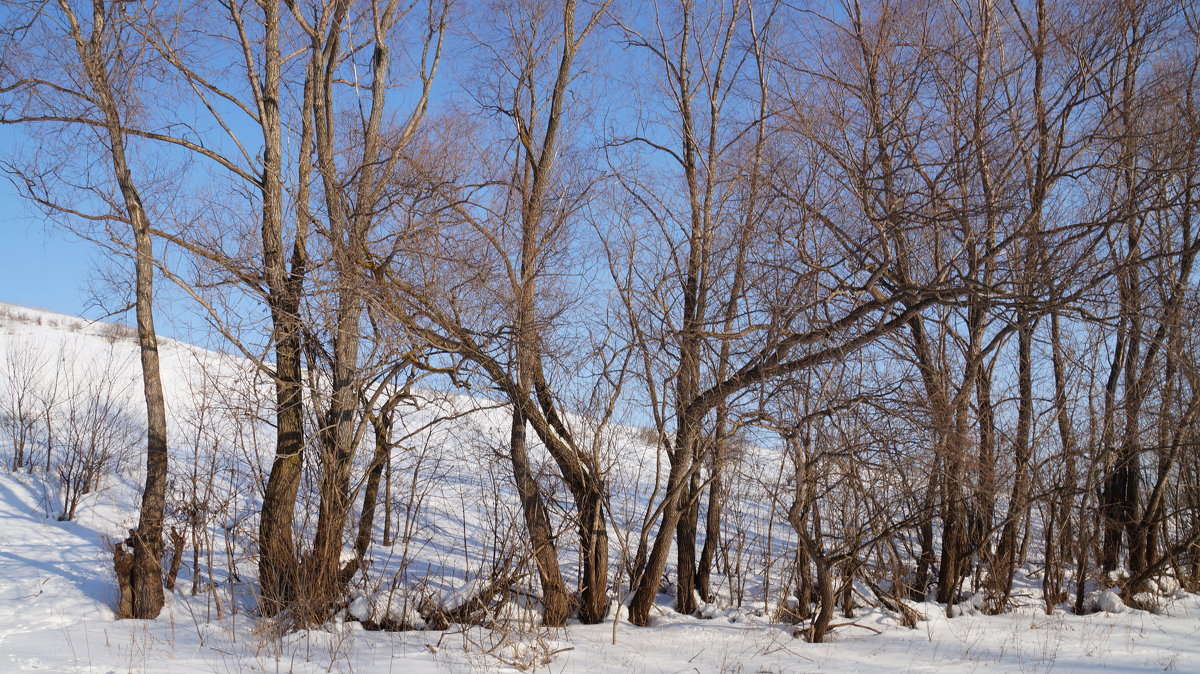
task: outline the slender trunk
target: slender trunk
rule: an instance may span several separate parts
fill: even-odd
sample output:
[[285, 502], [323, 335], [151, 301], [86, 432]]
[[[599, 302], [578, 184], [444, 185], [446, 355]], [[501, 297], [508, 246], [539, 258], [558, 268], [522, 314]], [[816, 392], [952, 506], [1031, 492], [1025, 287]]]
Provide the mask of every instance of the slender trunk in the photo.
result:
[[526, 419], [519, 409], [513, 410], [510, 438], [510, 457], [517, 489], [542, 590], [544, 624], [551, 627], [564, 626], [569, 612], [570, 600], [560, 570], [553, 530], [529, 463], [527, 452]]
[[591, 489], [585, 497], [576, 499], [580, 520], [579, 529], [581, 553], [583, 565], [583, 578], [580, 590], [579, 620], [584, 624], [598, 624], [607, 617], [609, 610], [607, 591], [608, 545], [607, 529], [604, 514], [604, 495], [599, 489]]
[[[678, 591], [676, 610], [682, 614], [694, 614], [698, 609], [695, 590], [696, 582], [696, 541], [699, 510], [699, 500], [701, 495], [699, 471], [694, 469], [684, 492], [682, 509], [676, 529], [677, 561], [677, 581]], [[697, 462], [694, 455], [692, 461]]]
[[[808, 633], [808, 640], [813, 643], [823, 643], [836, 607], [836, 594], [834, 585], [831, 561], [822, 549], [820, 544], [822, 527], [820, 521], [819, 506], [813, 499], [805, 481], [806, 468], [802, 457], [796, 456], [796, 497], [788, 512], [788, 521], [797, 535], [800, 547], [807, 558], [811, 559], [816, 569], [816, 590], [818, 602], [817, 614], [812, 620]], [[809, 518], [813, 531], [811, 535], [807, 526]], [[811, 612], [807, 606], [802, 609], [806, 615]], [[805, 517], [806, 511], [811, 517]]]
[[1066, 400], [1066, 378], [1059, 315], [1051, 314], [1052, 365], [1055, 385], [1054, 409], [1064, 467], [1062, 477], [1053, 489], [1048, 518], [1046, 538], [1046, 567], [1043, 579], [1043, 595], [1047, 613], [1052, 612], [1054, 606], [1066, 599], [1064, 587], [1064, 570], [1072, 539], [1068, 534], [1072, 505], [1077, 485], [1075, 447]]
[[918, 530], [920, 549], [914, 583], [910, 593], [911, 598], [916, 601], [925, 601], [929, 590], [930, 578], [931, 571], [936, 562], [936, 554], [934, 548], [934, 529], [933, 525], [934, 517], [933, 512], [935, 505], [939, 482], [938, 478], [939, 470], [935, 465], [922, 502], [922, 510], [924, 514]]
[[1018, 317], [1018, 414], [1016, 432], [1014, 440], [1014, 463], [1015, 471], [1008, 509], [991, 572], [990, 610], [997, 613], [1004, 611], [1011, 593], [1013, 578], [1016, 570], [1018, 546], [1017, 541], [1018, 532], [1025, 523], [1029, 507], [1029, 475], [1032, 452], [1031, 439], [1033, 418], [1032, 347], [1034, 321], [1026, 310], [1020, 310]]
[[343, 567], [342, 572], [343, 582], [348, 582], [354, 571], [361, 567], [370, 544], [372, 536], [380, 486], [385, 464], [389, 462], [392, 445], [391, 438], [393, 423], [392, 410], [386, 407], [378, 413], [370, 415], [375, 437], [375, 448], [368, 471], [363, 493], [363, 503], [354, 544], [355, 560]]
[[676, 434], [676, 447], [669, 453], [670, 465], [667, 481], [667, 489], [662, 506], [663, 511], [660, 526], [640, 575], [634, 595], [629, 606], [630, 623], [639, 626], [649, 625], [649, 614], [658, 591], [659, 580], [665, 570], [674, 532], [680, 516], [680, 503], [681, 493], [686, 485], [686, 478], [692, 467], [687, 459], [691, 456], [690, 450], [680, 449], [691, 446], [698, 436], [698, 420], [691, 419], [685, 413], [680, 419]]
[[996, 493], [995, 474], [996, 465], [995, 446], [996, 439], [995, 424], [995, 414], [992, 402], [992, 377], [985, 369], [984, 363], [980, 362], [976, 366], [978, 370], [976, 381], [976, 401], [978, 410], [979, 440], [979, 472], [975, 492], [975, 505], [972, 515], [970, 547], [984, 560], [992, 558], [991, 537], [995, 508]]
[[718, 437], [713, 473], [710, 478], [705, 523], [705, 535], [704, 542], [697, 565], [696, 580], [696, 589], [701, 599], [706, 602], [712, 602], [715, 598], [711, 590], [711, 573], [720, 539], [721, 519], [724, 497], [721, 478], [723, 457], [721, 457], [723, 440]]
[[[153, 313], [153, 254], [149, 226], [125, 162], [122, 150], [114, 149], [114, 163], [127, 205], [132, 206], [137, 254], [136, 265], [136, 319], [143, 377], [143, 390], [147, 411], [147, 440], [146, 477], [135, 540], [132, 581], [133, 591], [133, 618], [156, 618], [163, 604], [162, 572], [161, 568], [163, 524], [168, 467], [167, 426]], [[111, 132], [117, 138], [115, 127]]]
[[307, 254], [305, 242], [312, 125], [309, 112], [312, 104], [312, 70], [308, 71], [304, 87], [297, 201], [297, 226], [289, 263], [283, 240], [283, 197], [282, 126], [279, 109], [279, 95], [281, 60], [279, 46], [279, 4], [267, 1], [264, 7], [264, 55], [260, 121], [263, 134], [263, 164], [261, 229], [264, 271], [275, 353], [274, 377], [276, 426], [275, 451], [264, 493], [259, 525], [259, 549], [260, 611], [269, 616], [283, 611], [295, 598], [300, 573], [293, 531], [294, 511], [303, 469], [305, 437], [300, 310], [300, 298], [306, 273]]
[[390, 457], [385, 463], [384, 508], [384, 523], [382, 544], [390, 547], [393, 543], [392, 530], [393, 510], [392, 506], [393, 502], [392, 497], [392, 482], [393, 476], [392, 463]]
[[137, 527], [132, 536], [133, 558], [126, 577], [118, 577], [121, 584], [127, 583], [131, 593], [128, 616], [121, 610], [118, 617], [152, 619], [157, 617], [164, 603], [162, 566], [163, 526], [168, 466], [166, 416], [153, 311], [153, 281], [154, 257], [149, 220], [128, 164], [123, 124], [108, 72], [109, 63], [124, 56], [117, 45], [115, 55], [108, 41], [119, 32], [119, 26], [109, 31], [107, 9], [99, 0], [94, 1], [90, 38], [85, 40], [72, 8], [63, 0], [58, 3], [70, 25], [70, 31], [100, 112], [103, 116], [113, 174], [119, 188], [125, 213], [133, 232], [135, 253], [135, 315], [142, 373], [142, 386], [147, 415], [146, 475]]
[[[304, 576], [306, 592], [310, 593], [309, 618], [322, 619], [341, 595], [344, 585], [340, 565], [345, 530], [352, 503], [351, 472], [356, 446], [356, 428], [360, 384], [357, 374], [360, 337], [358, 327], [361, 319], [362, 301], [356, 288], [344, 287], [339, 298], [333, 355], [332, 389], [324, 422], [325, 431], [321, 433], [321, 471], [317, 522], [312, 549], [304, 561]], [[342, 282], [352, 284], [349, 269], [342, 269]]]
[[941, 540], [942, 548], [939, 566], [937, 601], [949, 605], [956, 601], [964, 563], [969, 560], [964, 559], [965, 539], [965, 530], [962, 511], [963, 507], [960, 484], [962, 473], [961, 459], [951, 458], [947, 461], [948, 467], [942, 483], [942, 516], [943, 526]]

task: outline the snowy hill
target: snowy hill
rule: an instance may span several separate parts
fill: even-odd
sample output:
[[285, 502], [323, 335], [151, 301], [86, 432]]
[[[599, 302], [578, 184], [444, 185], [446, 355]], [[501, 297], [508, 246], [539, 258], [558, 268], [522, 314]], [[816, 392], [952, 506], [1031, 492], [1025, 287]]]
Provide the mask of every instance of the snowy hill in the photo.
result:
[[[654, 626], [636, 629], [624, 621], [546, 631], [518, 599], [488, 629], [452, 625], [448, 630], [370, 631], [362, 627], [387, 617], [421, 626], [411, 607], [426, 599], [451, 604], [488, 576], [519, 532], [521, 517], [500, 455], [509, 425], [505, 411], [479, 399], [423, 392], [401, 414], [400, 449], [391, 467], [387, 517], [378, 518], [369, 571], [354, 580], [355, 596], [335, 624], [287, 634], [254, 614], [254, 531], [265, 467], [270, 461], [269, 392], [252, 366], [239, 359], [164, 339], [161, 348], [171, 427], [172, 469], [168, 521], [184, 539], [178, 580], [158, 621], [113, 621], [112, 541], [121, 539], [136, 520], [142, 446], [137, 350], [128, 328], [0, 304], [0, 620], [0, 671], [329, 672], [511, 671], [541, 667], [556, 672], [628, 672], [961, 671], [980, 667], [1008, 671], [1194, 671], [1200, 662], [1200, 597], [1170, 591], [1159, 615], [1124, 607], [1116, 596], [1099, 596], [1104, 611], [1085, 616], [1042, 612], [1033, 568], [1016, 594], [1026, 606], [1001, 616], [981, 616], [969, 602], [953, 620], [937, 604], [911, 604], [927, 619], [908, 630], [888, 610], [860, 604], [854, 618], [837, 617], [832, 643], [809, 644], [772, 619], [773, 607], [764, 602], [773, 556], [784, 556], [795, 543], [762, 521], [764, 509], [745, 508], [730, 517], [744, 534], [743, 562], [764, 567], [743, 588], [724, 585], [700, 618], [678, 615], [661, 596]], [[653, 490], [653, 453], [630, 428], [612, 430], [614, 549], [636, 528], [638, 514]]]

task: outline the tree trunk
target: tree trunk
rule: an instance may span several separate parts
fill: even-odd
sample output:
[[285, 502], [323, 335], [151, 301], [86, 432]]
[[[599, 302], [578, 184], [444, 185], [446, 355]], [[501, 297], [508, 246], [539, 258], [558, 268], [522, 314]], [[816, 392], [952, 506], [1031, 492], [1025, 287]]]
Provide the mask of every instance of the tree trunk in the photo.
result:
[[607, 617], [609, 610], [609, 602], [607, 594], [608, 545], [606, 522], [604, 518], [604, 497], [601, 490], [593, 489], [587, 493], [585, 498], [578, 499], [580, 544], [583, 567], [583, 579], [580, 591], [579, 620], [584, 624], [598, 624]]
[[[108, 70], [110, 61], [123, 57], [121, 44], [114, 46], [109, 42], [120, 29], [108, 32], [108, 10], [101, 0], [94, 1], [90, 39], [85, 40], [72, 8], [63, 0], [58, 3], [70, 25], [70, 31], [97, 105], [103, 117], [113, 175], [119, 188], [126, 217], [132, 229], [135, 252], [135, 315], [142, 373], [142, 386], [147, 415], [146, 474], [137, 527], [132, 536], [133, 557], [129, 575], [131, 604], [128, 617], [150, 619], [157, 617], [164, 603], [162, 569], [163, 525], [168, 465], [167, 426], [153, 313], [153, 283], [154, 255], [148, 216], [128, 165], [123, 124]], [[124, 606], [118, 610], [121, 618]]]
[[391, 436], [393, 425], [393, 410], [388, 404], [378, 413], [369, 415], [374, 430], [375, 448], [368, 471], [363, 493], [363, 502], [354, 543], [355, 559], [342, 568], [342, 582], [349, 582], [356, 570], [362, 566], [371, 541], [380, 485], [385, 465], [389, 463], [392, 446]]
[[279, 8], [277, 2], [264, 3], [264, 54], [260, 125], [263, 133], [262, 221], [261, 226], [264, 271], [275, 353], [274, 383], [276, 410], [275, 452], [265, 489], [259, 524], [259, 548], [260, 612], [271, 617], [286, 609], [294, 600], [300, 573], [293, 532], [294, 509], [303, 470], [305, 437], [300, 312], [300, 298], [306, 273], [307, 257], [305, 235], [307, 224], [308, 183], [311, 166], [311, 141], [312, 71], [307, 72], [301, 116], [302, 138], [300, 143], [297, 206], [297, 226], [291, 254], [290, 268], [283, 241], [282, 126], [279, 109], [281, 59], [279, 45]]
[[510, 449], [511, 463], [518, 493], [542, 590], [543, 610], [543, 622], [546, 626], [557, 627], [564, 626], [569, 612], [570, 600], [560, 570], [553, 530], [541, 496], [540, 490], [532, 473], [527, 453], [526, 420], [518, 408], [513, 410], [510, 438]]
[[658, 581], [664, 571], [680, 515], [680, 503], [681, 493], [686, 486], [686, 477], [691, 469], [690, 461], [691, 453], [689, 448], [698, 436], [697, 421], [689, 419], [686, 414], [680, 419], [676, 437], [676, 448], [669, 453], [670, 463], [666, 485], [667, 490], [662, 506], [663, 512], [659, 528], [637, 583], [636, 589], [629, 606], [629, 618], [631, 623], [638, 626], [648, 626], [649, 614], [658, 592]]
[[[696, 582], [696, 543], [699, 508], [699, 500], [701, 495], [699, 470], [694, 470], [685, 489], [681, 514], [676, 529], [677, 577], [677, 593], [676, 609], [679, 613], [687, 615], [694, 614], [698, 609], [695, 590]], [[693, 455], [693, 463], [697, 459]]]
[[1018, 411], [1017, 426], [1014, 441], [1014, 463], [1015, 473], [1008, 508], [999, 543], [990, 573], [989, 611], [995, 613], [1003, 612], [1007, 606], [1017, 565], [1017, 533], [1025, 524], [1029, 508], [1030, 478], [1030, 464], [1032, 456], [1033, 393], [1032, 376], [1032, 343], [1034, 335], [1035, 322], [1026, 310], [1020, 310], [1018, 316]]
[[721, 519], [724, 495], [722, 490], [721, 469], [722, 458], [719, 453], [722, 440], [718, 439], [718, 455], [714, 460], [716, 466], [710, 479], [705, 525], [705, 538], [697, 566], [696, 581], [696, 589], [701, 599], [706, 602], [712, 602], [715, 598], [711, 589], [711, 574], [720, 539]]

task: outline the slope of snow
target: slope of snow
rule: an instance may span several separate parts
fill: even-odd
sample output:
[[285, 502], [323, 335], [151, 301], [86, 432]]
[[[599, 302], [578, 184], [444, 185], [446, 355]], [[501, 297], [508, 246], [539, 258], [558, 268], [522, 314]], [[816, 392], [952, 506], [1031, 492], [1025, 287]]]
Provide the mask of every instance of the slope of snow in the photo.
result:
[[[433, 396], [401, 417], [408, 437], [396, 465], [397, 500], [404, 502], [395, 525], [410, 533], [391, 546], [374, 545], [370, 575], [355, 582], [359, 599], [339, 621], [324, 628], [285, 634], [253, 614], [250, 549], [262, 467], [269, 456], [269, 429], [259, 422], [200, 408], [198, 394], [235, 396], [251, 368], [232, 358], [164, 339], [163, 366], [172, 419], [173, 498], [178, 506], [201, 496], [216, 505], [200, 527], [214, 558], [186, 561], [177, 586], [158, 621], [114, 621], [110, 541], [122, 538], [135, 521], [141, 458], [135, 450], [83, 500], [74, 521], [57, 521], [62, 506], [53, 474], [0, 469], [0, 671], [97, 672], [411, 672], [540, 670], [558, 672], [761, 672], [962, 671], [980, 668], [1002, 671], [1200, 671], [1200, 597], [1176, 591], [1159, 615], [1127, 608], [1115, 594], [1096, 597], [1105, 611], [1085, 616], [1042, 613], [1035, 577], [1022, 577], [1017, 597], [1027, 606], [1001, 616], [980, 616], [967, 601], [953, 620], [936, 604], [915, 605], [928, 619], [907, 630], [885, 611], [859, 608], [854, 619], [841, 618], [830, 644], [810, 644], [794, 636], [791, 627], [772, 622], [757, 579], [746, 589], [744, 606], [731, 609], [730, 590], [700, 618], [677, 615], [663, 595], [650, 628], [636, 628], [623, 621], [551, 631], [536, 627], [536, 615], [515, 608], [508, 628], [493, 631], [455, 626], [446, 631], [379, 632], [366, 630], [348, 615], [393, 610], [386, 602], [388, 589], [452, 601], [487, 576], [489, 554], [502, 548], [519, 520], [506, 475], [493, 450], [502, 444], [508, 426], [503, 409], [473, 409], [481, 404], [467, 397]], [[0, 305], [0, 360], [19, 352], [47, 355], [78, 382], [106, 379], [119, 391], [132, 419], [140, 413], [136, 348], [125, 331], [54, 314]], [[614, 430], [618, 516], [631, 518], [650, 493], [653, 454], [625, 429]], [[439, 415], [456, 417], [432, 431], [424, 427]], [[772, 549], [785, 552], [792, 543], [780, 538]], [[9, 457], [8, 439], [0, 440], [0, 457]], [[755, 510], [739, 515], [753, 526]]]

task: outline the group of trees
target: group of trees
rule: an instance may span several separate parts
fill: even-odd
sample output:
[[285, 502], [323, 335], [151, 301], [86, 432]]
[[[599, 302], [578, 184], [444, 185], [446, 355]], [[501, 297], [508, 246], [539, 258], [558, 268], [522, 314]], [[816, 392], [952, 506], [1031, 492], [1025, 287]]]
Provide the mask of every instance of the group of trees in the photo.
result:
[[55, 481], [57, 501], [47, 507], [56, 508], [58, 520], [74, 520], [82, 497], [102, 489], [106, 477], [119, 472], [132, 461], [141, 427], [130, 409], [129, 379], [120, 375], [131, 366], [114, 347], [118, 337], [114, 334], [107, 353], [96, 353], [86, 361], [63, 345], [57, 350], [35, 343], [17, 340], [7, 345], [0, 359], [0, 433], [10, 451], [4, 466], [12, 471], [41, 471]]
[[[780, 593], [818, 641], [857, 579], [894, 611], [930, 592], [949, 608], [974, 591], [989, 611], [1004, 611], [1023, 563], [1039, 565], [1047, 610], [1069, 598], [1083, 612], [1089, 582], [1120, 583], [1131, 599], [1164, 573], [1194, 583], [1200, 571], [1196, 231], [1200, 162], [1200, 8], [1187, 1], [1004, 0], [844, 3], [807, 7], [749, 0], [624, 3], [607, 0], [507, 1], [483, 10], [447, 1], [247, 0], [186, 4], [57, 0], [8, 3], [0, 75], [0, 121], [23, 126], [34, 145], [8, 163], [10, 177], [33, 200], [131, 263], [148, 414], [148, 475], [132, 570], [135, 615], [154, 616], [161, 600], [162, 515], [168, 442], [154, 337], [152, 277], [167, 279], [192, 300], [224, 344], [252, 361], [273, 385], [274, 459], [263, 482], [257, 541], [261, 612], [313, 623], [336, 608], [367, 558], [394, 419], [416, 379], [504, 403], [512, 415], [506, 458], [547, 625], [605, 620], [615, 588], [628, 588], [630, 621], [645, 625], [673, 554], [677, 609], [689, 613], [715, 598], [715, 575], [733, 573], [722, 549], [737, 466], [747, 444], [769, 449], [759, 493], [741, 493], [792, 527], [794, 558]], [[611, 430], [615, 422], [644, 425], [662, 464], [634, 531], [614, 531]], [[304, 474], [314, 475], [315, 516], [306, 528], [295, 519]], [[578, 593], [567, 586], [563, 564], [579, 566]], [[559, 513], [547, 501], [563, 491], [571, 502]], [[617, 565], [608, 535], [618, 533], [623, 553]]]

